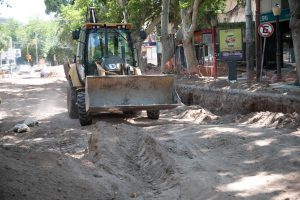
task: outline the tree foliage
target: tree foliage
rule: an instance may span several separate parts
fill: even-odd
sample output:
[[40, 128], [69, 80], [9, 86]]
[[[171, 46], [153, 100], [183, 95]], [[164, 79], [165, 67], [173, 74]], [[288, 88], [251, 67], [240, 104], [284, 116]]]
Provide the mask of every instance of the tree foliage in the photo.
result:
[[6, 7], [11, 7], [8, 0], [0, 0], [0, 4], [3, 5], [8, 6]]
[[8, 48], [8, 44], [9, 38], [6, 34], [1, 31], [0, 34], [0, 52], [1, 52]]
[[[47, 11], [55, 12], [58, 16], [60, 29], [59, 33], [60, 37], [60, 42], [66, 45], [73, 46], [73, 50], [75, 50], [75, 46], [71, 38], [71, 31], [80, 27], [84, 22], [87, 9], [88, 6], [94, 6], [97, 12], [97, 16], [100, 22], [127, 22], [132, 23], [134, 28], [132, 36], [135, 42], [139, 42], [139, 32], [142, 28], [148, 33], [154, 31], [156, 26], [160, 24], [161, 6], [163, 1], [159, 0], [80, 0], [72, 1], [68, 0], [45, 0]], [[182, 27], [193, 27], [191, 30], [185, 29], [191, 32], [188, 40], [192, 41], [194, 30], [203, 24], [207, 24], [208, 18], [207, 20], [208, 13], [212, 14], [211, 10], [221, 10], [224, 6], [225, 0], [174, 0], [170, 2], [170, 11], [169, 20], [175, 24], [175, 27], [179, 26]], [[198, 13], [192, 14], [195, 1], [199, 1], [199, 8], [196, 9]], [[180, 13], [186, 13], [185, 21]], [[137, 47], [137, 49], [141, 49], [141, 42]]]
[[[77, 0], [72, 3], [67, 3], [67, 4], [62, 1], [54, 1], [58, 4], [55, 4], [55, 9], [51, 9], [56, 13], [60, 26], [60, 41], [66, 45], [71, 45], [74, 51], [75, 50], [75, 46], [70, 36], [72, 31], [82, 26], [85, 20], [86, 13], [89, 6], [94, 6], [96, 10], [97, 17], [99, 22], [128, 22], [133, 24], [133, 32], [132, 36], [135, 43], [140, 42], [139, 33], [141, 29], [145, 29], [149, 33], [154, 30], [156, 25], [160, 23], [161, 0], [93, 0]], [[46, 7], [50, 9], [51, 5], [47, 2]], [[137, 47], [137, 49], [141, 49], [141, 43]]]
[[38, 19], [31, 19], [28, 23], [24, 25], [15, 20], [11, 19], [5, 23], [0, 25], [0, 35], [2, 36], [0, 42], [0, 46], [3, 50], [7, 50], [8, 46], [8, 42], [11, 37], [13, 47], [21, 48], [23, 58], [27, 53], [27, 47], [28, 49], [28, 53], [32, 55], [33, 62], [36, 58], [35, 51], [35, 34], [37, 35], [37, 39], [38, 53], [39, 57], [47, 57], [48, 53], [53, 46], [60, 45], [57, 37], [58, 23], [56, 22], [49, 22], [45, 23], [45, 21]]
[[[66, 52], [72, 50], [75, 54], [75, 44], [71, 37], [71, 32], [76, 29], [82, 26], [85, 20], [86, 13], [88, 6], [95, 6], [97, 13], [98, 21], [103, 22], [123, 22], [127, 21], [133, 24], [133, 37], [135, 42], [139, 42], [141, 46], [141, 42], [139, 38], [139, 31], [144, 28], [149, 33], [155, 30], [155, 27], [160, 24], [161, 6], [163, 1], [159, 0], [44, 0], [46, 7], [46, 13], [55, 13], [56, 17], [56, 22], [46, 23], [33, 20], [24, 26], [15, 22], [9, 22], [7, 26], [3, 26], [7, 35], [11, 37], [15, 41], [19, 41], [23, 44], [23, 48], [27, 47], [27, 43], [33, 38], [35, 33], [38, 35], [39, 43], [39, 54], [51, 58], [57, 52]], [[182, 20], [180, 16], [180, 9], [189, 9], [193, 4], [195, 0], [172, 0], [170, 3], [170, 13], [169, 20], [175, 24], [175, 27], [183, 27]], [[208, 10], [221, 9], [223, 0], [201, 0], [201, 4], [199, 14], [196, 15], [198, 20], [196, 25], [198, 28], [199, 22], [204, 24], [206, 20], [204, 20]], [[33, 48], [29, 48], [30, 53], [34, 55]], [[6, 2], [5, 0], [0, 0], [0, 4]]]
[[44, 3], [46, 7], [46, 14], [55, 13], [59, 13], [60, 11], [61, 6], [64, 5], [73, 4], [74, 2], [74, 0], [44, 0]]
[[61, 20], [65, 20], [68, 25], [66, 29], [70, 27], [74, 28], [80, 24], [82, 24], [84, 20], [88, 6], [95, 6], [99, 20], [99, 21], [104, 22], [124, 22], [123, 14], [122, 12], [126, 9], [128, 14], [129, 22], [138, 30], [143, 27], [148, 27], [154, 19], [160, 15], [161, 5], [161, 0], [116, 0], [78, 0], [74, 1], [66, 0], [45, 0], [46, 10], [53, 12], [57, 14]]

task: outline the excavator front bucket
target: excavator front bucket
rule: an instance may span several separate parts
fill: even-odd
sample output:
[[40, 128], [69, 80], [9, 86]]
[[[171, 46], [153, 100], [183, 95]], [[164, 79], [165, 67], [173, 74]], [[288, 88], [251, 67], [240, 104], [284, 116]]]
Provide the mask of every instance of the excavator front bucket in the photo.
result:
[[86, 110], [89, 112], [96, 112], [125, 111], [148, 110], [161, 110], [174, 108], [181, 104], [180, 99], [176, 91], [175, 84], [175, 77], [172, 75], [131, 75], [121, 76], [123, 75], [116, 75], [112, 76], [86, 76]]

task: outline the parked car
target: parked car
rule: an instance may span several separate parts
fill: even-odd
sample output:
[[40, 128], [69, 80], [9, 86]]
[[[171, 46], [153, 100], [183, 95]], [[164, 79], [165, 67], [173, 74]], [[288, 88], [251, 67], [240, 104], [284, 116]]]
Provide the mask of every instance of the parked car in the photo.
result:
[[27, 74], [31, 74], [32, 72], [31, 66], [27, 65], [20, 65], [19, 68], [19, 75]]
[[10, 68], [11, 66], [7, 64], [5, 64], [1, 66], [0, 69], [2, 71], [5, 73], [10, 73], [11, 68], [10, 70]]

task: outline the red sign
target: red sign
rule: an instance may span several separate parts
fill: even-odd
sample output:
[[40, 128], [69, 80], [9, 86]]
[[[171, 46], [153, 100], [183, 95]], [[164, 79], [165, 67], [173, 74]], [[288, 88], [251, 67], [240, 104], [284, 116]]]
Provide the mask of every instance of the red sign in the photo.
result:
[[199, 44], [203, 42], [203, 34], [212, 34], [212, 30], [210, 29], [202, 29], [194, 32], [194, 42], [197, 44]]
[[272, 24], [268, 23], [263, 23], [261, 24], [260, 24], [258, 28], [258, 32], [261, 37], [269, 37], [273, 34], [274, 30], [274, 28]]

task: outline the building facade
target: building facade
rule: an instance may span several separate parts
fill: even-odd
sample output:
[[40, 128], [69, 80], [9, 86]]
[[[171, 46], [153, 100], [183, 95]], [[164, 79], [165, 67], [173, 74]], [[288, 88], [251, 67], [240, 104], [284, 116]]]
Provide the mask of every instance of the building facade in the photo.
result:
[[[291, 15], [290, 12], [288, 0], [260, 0], [260, 23], [264, 23], [267, 22], [271, 23], [276, 30], [276, 19], [271, 9], [277, 4], [279, 4], [281, 8], [281, 13], [279, 17], [279, 26], [281, 42], [281, 46], [280, 47], [283, 54], [283, 67], [287, 66], [294, 63], [295, 59], [291, 31], [289, 27], [289, 23]], [[264, 61], [265, 59], [264, 66], [268, 69], [274, 69], [276, 65], [276, 34], [273, 34], [271, 37], [267, 38], [266, 45], [265, 54]]]

